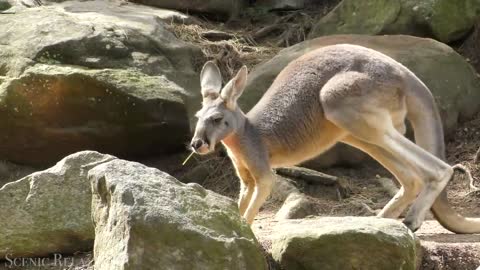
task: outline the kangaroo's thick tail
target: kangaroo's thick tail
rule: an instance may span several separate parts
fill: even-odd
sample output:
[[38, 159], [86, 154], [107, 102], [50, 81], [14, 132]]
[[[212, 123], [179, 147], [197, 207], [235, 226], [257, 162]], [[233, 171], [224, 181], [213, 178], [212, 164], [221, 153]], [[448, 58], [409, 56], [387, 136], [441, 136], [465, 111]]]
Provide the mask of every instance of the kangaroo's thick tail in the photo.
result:
[[[446, 160], [444, 136], [443, 129], [440, 116], [433, 97], [428, 88], [412, 73], [412, 79], [409, 83], [407, 98], [407, 118], [410, 122], [414, 130], [416, 144], [443, 160]], [[450, 205], [448, 201], [446, 187], [437, 198], [432, 207], [432, 211], [435, 217], [442, 226], [451, 231], [457, 233], [480, 233], [480, 218], [468, 218], [461, 215], [454, 210]]]

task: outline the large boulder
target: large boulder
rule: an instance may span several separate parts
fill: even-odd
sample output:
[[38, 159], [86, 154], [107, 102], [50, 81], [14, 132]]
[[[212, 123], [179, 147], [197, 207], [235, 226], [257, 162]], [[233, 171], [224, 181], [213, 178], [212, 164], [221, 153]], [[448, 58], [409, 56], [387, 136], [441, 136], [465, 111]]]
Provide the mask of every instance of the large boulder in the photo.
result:
[[261, 250], [249, 226], [241, 219], [236, 204], [230, 199], [206, 190], [197, 184], [183, 184], [166, 173], [137, 163], [119, 160], [115, 160], [96, 167], [89, 172], [93, 192], [92, 211], [96, 236], [94, 249], [95, 269], [101, 270], [108, 269], [159, 269], [160, 265], [162, 269], [266, 269], [266, 264]]
[[460, 0], [456, 1], [446, 0], [427, 1], [405, 0], [371, 0], [365, 1], [343, 0], [328, 14], [320, 19], [314, 26], [309, 36], [311, 38], [336, 34], [367, 34], [371, 35], [384, 34], [404, 34], [433, 37], [443, 42], [449, 42], [457, 40], [465, 36], [473, 26], [480, 13], [480, 2], [476, 0]]
[[10, 1], [4, 0], [0, 0], [0, 11], [6, 10], [10, 8], [11, 6], [12, 5], [8, 2]]
[[240, 13], [242, 9], [245, 5], [246, 1], [242, 0], [129, 0], [133, 2], [153, 6], [161, 8], [178, 10], [183, 11], [197, 13], [210, 16], [219, 19], [229, 19], [236, 18]]
[[0, 87], [0, 127], [3, 131], [0, 136], [0, 156], [4, 159], [21, 163], [36, 164], [48, 164], [54, 162], [71, 153], [86, 149], [93, 149], [122, 156], [134, 156], [147, 155], [182, 149], [189, 133], [189, 124], [184, 102], [184, 94], [183, 89], [163, 76], [150, 76], [134, 70], [103, 69], [99, 70], [75, 67], [37, 64], [24, 72], [20, 77], [6, 81]]
[[301, 9], [305, 8], [306, 4], [309, 4], [309, 2], [314, 2], [311, 0], [256, 0], [255, 3], [256, 6], [267, 9], [268, 10], [284, 10], [297, 9]]
[[282, 221], [276, 225], [272, 234], [272, 257], [286, 269], [333, 269], [337, 270], [358, 269], [380, 270], [387, 269], [393, 269], [412, 270], [416, 269], [417, 245], [414, 235], [408, 228], [398, 221], [373, 217], [329, 217], [311, 219]]
[[304, 218], [308, 216], [317, 214], [318, 212], [316, 208], [316, 204], [309, 197], [302, 193], [298, 192], [293, 192], [295, 193], [290, 193], [286, 200], [285, 200], [283, 204], [274, 217], [278, 220], [289, 219], [299, 219]]
[[90, 151], [85, 151], [66, 157], [54, 166], [46, 170], [34, 173], [17, 181], [9, 183], [0, 188], [0, 216], [4, 217], [0, 221], [0, 257], [4, 258], [8, 257], [29, 256], [34, 257], [43, 256], [53, 253], [72, 253], [78, 251], [86, 251], [92, 249], [94, 238], [94, 228], [91, 218], [91, 194], [90, 183], [87, 178], [87, 172], [92, 168], [100, 164], [114, 159], [114, 157]]
[[106, 8], [107, 3], [95, 2], [81, 6], [75, 2], [67, 2], [61, 5], [23, 9], [7, 16], [0, 16], [0, 37], [2, 41], [0, 53], [0, 76], [18, 77], [27, 67], [37, 63], [52, 64], [75, 65], [87, 67], [93, 69], [113, 68], [118, 69], [135, 68], [149, 75], [163, 75], [170, 80], [189, 90], [199, 83], [196, 68], [197, 63], [203, 56], [199, 48], [176, 39], [174, 35], [165, 29], [165, 24], [160, 17], [162, 13], [155, 9], [147, 9], [131, 4], [122, 7]]
[[35, 8], [19, 8], [12, 14], [0, 16], [0, 80], [1, 102], [0, 116], [3, 133], [1, 140], [4, 146], [0, 152], [0, 158], [28, 164], [45, 163], [51, 164], [66, 154], [85, 149], [98, 150], [124, 156], [152, 154], [183, 148], [183, 143], [189, 135], [189, 125], [184, 102], [199, 94], [198, 66], [203, 60], [203, 54], [199, 48], [176, 39], [166, 28], [164, 20], [178, 16], [158, 9], [129, 4], [119, 5], [104, 1], [77, 2], [70, 1], [60, 4]]
[[[409, 68], [427, 85], [432, 92], [439, 107], [447, 137], [454, 131], [459, 120], [473, 117], [480, 109], [480, 79], [472, 67], [458, 54], [448, 46], [435, 40], [402, 35], [394, 36], [337, 35], [324, 37], [306, 41], [285, 49], [273, 58], [255, 67], [250, 74], [245, 91], [239, 101], [243, 109], [248, 111], [260, 98], [278, 74], [289, 62], [310, 51], [329, 45], [346, 43], [360, 45], [377, 50], [393, 58]], [[327, 157], [325, 161], [320, 160], [312, 164], [322, 164], [331, 165], [347, 159], [350, 163], [363, 161], [362, 155], [352, 154], [351, 148], [340, 150], [336, 146]]]

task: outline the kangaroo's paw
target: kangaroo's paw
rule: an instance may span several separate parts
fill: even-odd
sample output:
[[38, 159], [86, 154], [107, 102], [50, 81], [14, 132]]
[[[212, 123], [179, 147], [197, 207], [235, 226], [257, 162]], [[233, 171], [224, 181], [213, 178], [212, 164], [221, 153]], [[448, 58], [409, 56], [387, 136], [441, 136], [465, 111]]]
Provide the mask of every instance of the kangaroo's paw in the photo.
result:
[[412, 218], [411, 216], [407, 216], [403, 221], [403, 225], [404, 223], [412, 232], [416, 232], [421, 226], [423, 222], [419, 219], [414, 217]]

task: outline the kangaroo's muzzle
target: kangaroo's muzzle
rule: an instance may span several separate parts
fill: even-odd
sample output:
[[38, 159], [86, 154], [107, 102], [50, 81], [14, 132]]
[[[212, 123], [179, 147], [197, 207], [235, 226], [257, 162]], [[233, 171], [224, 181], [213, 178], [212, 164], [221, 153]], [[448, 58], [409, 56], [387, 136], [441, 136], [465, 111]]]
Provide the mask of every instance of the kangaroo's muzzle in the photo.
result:
[[194, 151], [199, 154], [206, 154], [210, 152], [210, 149], [208, 141], [202, 139], [194, 138], [191, 143], [191, 146]]

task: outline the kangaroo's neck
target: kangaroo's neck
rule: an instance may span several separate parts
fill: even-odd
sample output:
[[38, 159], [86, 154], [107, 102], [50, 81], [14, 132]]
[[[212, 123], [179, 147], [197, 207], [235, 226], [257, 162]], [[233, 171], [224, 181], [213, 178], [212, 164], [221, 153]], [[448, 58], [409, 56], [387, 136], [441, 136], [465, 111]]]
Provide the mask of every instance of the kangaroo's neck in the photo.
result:
[[254, 145], [261, 141], [257, 128], [253, 125], [244, 113], [239, 109], [237, 120], [237, 128], [230, 134], [225, 138], [221, 141], [228, 150], [230, 155], [231, 154], [237, 157], [243, 156], [243, 152], [247, 151], [248, 146]]
[[236, 127], [232, 133], [222, 140], [222, 143], [230, 149], [231, 148], [237, 147], [241, 141], [245, 140], [246, 137], [248, 132], [248, 129], [251, 129], [250, 124], [246, 116], [241, 109], [237, 107], [236, 110], [236, 117], [235, 121], [236, 121], [235, 125]]

